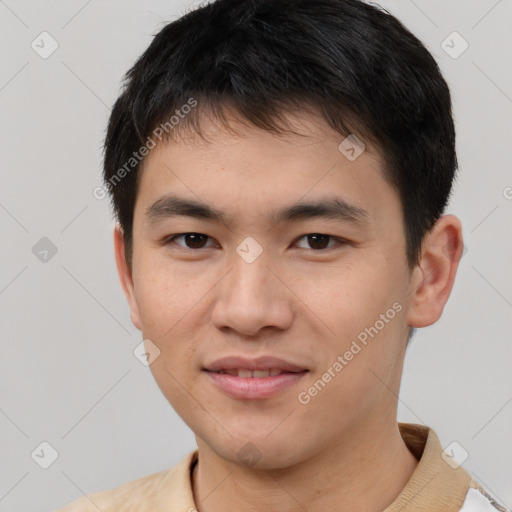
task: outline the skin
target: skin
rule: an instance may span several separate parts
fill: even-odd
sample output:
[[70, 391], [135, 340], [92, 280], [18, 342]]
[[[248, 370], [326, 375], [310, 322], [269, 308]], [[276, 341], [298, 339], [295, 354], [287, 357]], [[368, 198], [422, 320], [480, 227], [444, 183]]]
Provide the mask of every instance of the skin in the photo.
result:
[[[188, 132], [171, 142], [158, 144], [145, 159], [134, 212], [132, 268], [126, 263], [122, 230], [116, 226], [114, 238], [117, 267], [135, 326], [160, 349], [160, 354], [150, 367], [155, 379], [171, 405], [196, 434], [200, 460], [191, 478], [195, 502], [199, 512], [218, 512], [228, 510], [282, 512], [306, 509], [310, 512], [329, 510], [381, 511], [393, 502], [413, 474], [418, 462], [401, 439], [396, 420], [397, 400], [409, 327], [425, 327], [437, 321], [450, 294], [463, 248], [460, 219], [452, 215], [443, 215], [425, 239], [419, 264], [410, 272], [407, 266], [401, 201], [396, 190], [384, 179], [379, 149], [370, 146], [352, 162], [337, 149], [344, 137], [330, 129], [321, 119], [310, 113], [286, 118], [301, 135], [278, 136], [230, 118], [237, 132], [233, 135], [207, 116], [202, 121], [207, 142]], [[202, 369], [217, 358], [233, 354], [253, 357], [271, 353], [310, 370], [299, 383], [263, 400], [237, 400], [217, 389]], [[318, 199], [337, 195], [368, 212], [368, 223], [362, 226], [339, 220], [311, 219], [277, 225], [267, 218], [268, 212], [307, 199]], [[234, 219], [229, 226], [221, 222], [180, 216], [151, 223], [145, 216], [146, 209], [168, 192], [214, 206]], [[297, 397], [324, 374], [365, 328], [372, 326], [396, 301], [403, 307], [308, 404], [301, 404]], [[261, 245], [263, 253], [249, 265], [235, 249], [249, 235]], [[259, 458], [254, 466], [241, 461], [236, 453], [247, 443], [255, 445]], [[193, 232], [209, 236], [198, 249], [183, 237], [169, 241], [170, 236]], [[316, 233], [331, 235], [327, 249], [319, 249], [305, 235]], [[348, 240], [338, 245], [336, 237]]]

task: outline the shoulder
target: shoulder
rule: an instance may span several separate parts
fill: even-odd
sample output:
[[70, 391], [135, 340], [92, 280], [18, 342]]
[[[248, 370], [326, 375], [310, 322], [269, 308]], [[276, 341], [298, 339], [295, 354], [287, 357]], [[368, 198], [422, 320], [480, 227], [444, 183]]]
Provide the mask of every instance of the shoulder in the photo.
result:
[[157, 510], [174, 510], [185, 511], [193, 508], [193, 499], [190, 478], [190, 469], [197, 459], [198, 453], [197, 449], [184, 456], [179, 463], [170, 469], [152, 474], [133, 480], [113, 489], [100, 491], [81, 497], [55, 512], [153, 512]]
[[[148, 503], [148, 498], [154, 496], [155, 492], [172, 470], [167, 470], [139, 478], [126, 483], [116, 488], [97, 492], [83, 496], [55, 512], [98, 512], [99, 509], [103, 512], [109, 512], [120, 511], [119, 506], [122, 502], [124, 510], [131, 510], [144, 502]], [[140, 506], [136, 508], [140, 511]]]
[[498, 503], [479, 485], [472, 481], [472, 485], [468, 490], [462, 507], [459, 512], [509, 512], [507, 509]]

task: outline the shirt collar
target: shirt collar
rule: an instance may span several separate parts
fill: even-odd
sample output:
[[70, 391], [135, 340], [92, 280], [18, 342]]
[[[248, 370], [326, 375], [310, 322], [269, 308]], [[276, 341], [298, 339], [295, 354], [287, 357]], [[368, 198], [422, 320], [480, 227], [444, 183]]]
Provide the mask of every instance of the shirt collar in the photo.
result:
[[443, 449], [435, 432], [430, 428], [423, 425], [403, 423], [398, 423], [400, 433], [406, 445], [411, 452], [419, 461], [418, 465], [404, 488], [395, 500], [384, 512], [433, 511], [458, 512], [462, 506], [471, 480], [470, 475], [460, 466], [453, 468], [442, 457]]

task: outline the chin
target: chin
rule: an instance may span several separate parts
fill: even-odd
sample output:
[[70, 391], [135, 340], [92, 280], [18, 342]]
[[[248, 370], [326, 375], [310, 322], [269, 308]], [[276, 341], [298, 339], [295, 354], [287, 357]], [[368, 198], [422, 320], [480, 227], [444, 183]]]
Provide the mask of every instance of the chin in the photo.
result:
[[252, 435], [237, 436], [229, 440], [229, 444], [220, 445], [219, 443], [207, 443], [216, 455], [228, 462], [243, 467], [265, 470], [278, 469], [283, 469], [294, 465], [298, 463], [302, 460], [301, 451], [294, 442], [286, 443], [284, 438], [275, 438], [273, 441], [260, 436]]

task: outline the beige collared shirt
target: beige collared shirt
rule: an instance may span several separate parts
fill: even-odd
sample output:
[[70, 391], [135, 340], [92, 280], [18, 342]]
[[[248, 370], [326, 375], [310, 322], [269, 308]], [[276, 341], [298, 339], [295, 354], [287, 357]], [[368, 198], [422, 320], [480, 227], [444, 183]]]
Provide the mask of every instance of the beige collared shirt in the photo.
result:
[[[430, 512], [494, 512], [507, 510], [494, 502], [487, 492], [477, 484], [463, 468], [450, 459], [450, 452], [443, 455], [443, 449], [435, 432], [427, 426], [399, 422], [399, 430], [408, 448], [419, 461], [418, 465], [408, 482], [394, 501], [384, 512], [407, 512], [411, 511]], [[94, 493], [80, 498], [56, 512], [136, 512], [196, 512], [191, 483], [191, 470], [198, 456], [198, 450], [191, 452], [171, 469], [134, 480], [114, 489]]]

